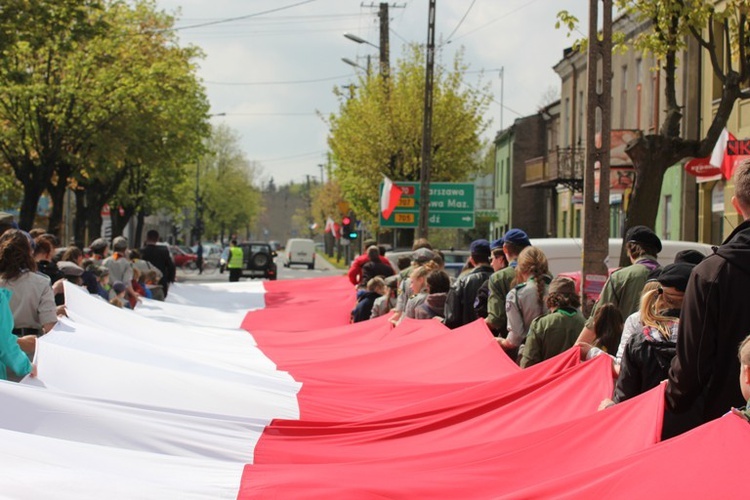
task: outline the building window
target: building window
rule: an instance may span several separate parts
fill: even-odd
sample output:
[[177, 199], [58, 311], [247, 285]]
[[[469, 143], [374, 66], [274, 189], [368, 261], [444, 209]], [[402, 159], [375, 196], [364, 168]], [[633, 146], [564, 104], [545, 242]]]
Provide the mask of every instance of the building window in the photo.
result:
[[559, 235], [562, 237], [567, 237], [569, 236], [568, 215], [569, 212], [566, 210], [562, 212], [561, 234]]
[[579, 238], [581, 237], [581, 222], [582, 210], [580, 209], [576, 209], [575, 212], [575, 224], [574, 237]]
[[663, 239], [669, 240], [672, 239], [672, 195], [665, 195], [663, 203]]

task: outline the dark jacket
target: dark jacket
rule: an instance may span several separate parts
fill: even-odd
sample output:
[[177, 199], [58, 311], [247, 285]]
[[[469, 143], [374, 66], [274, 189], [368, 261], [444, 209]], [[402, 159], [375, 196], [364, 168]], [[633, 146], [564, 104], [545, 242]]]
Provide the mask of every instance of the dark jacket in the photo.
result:
[[140, 251], [142, 259], [149, 262], [162, 272], [162, 276], [160, 282], [164, 290], [166, 296], [169, 284], [175, 282], [175, 266], [171, 256], [169, 250], [166, 246], [147, 243]]
[[371, 314], [374, 302], [381, 295], [376, 292], [364, 292], [360, 297], [357, 304], [351, 314], [352, 322], [358, 322], [370, 319]]
[[745, 221], [734, 230], [721, 247], [695, 267], [688, 283], [683, 304], [675, 357], [671, 365], [666, 395], [667, 405], [679, 413], [701, 405], [703, 421], [714, 419], [729, 411], [730, 407], [739, 407], [745, 404], [739, 387], [738, 378], [740, 365], [737, 354], [738, 345], [750, 332], [750, 309], [746, 300], [750, 284], [750, 221]]
[[386, 277], [392, 276], [395, 272], [391, 266], [378, 261], [378, 262], [369, 261], [362, 266], [361, 281], [359, 285], [366, 286], [369, 280], [377, 276]]
[[[658, 337], [662, 334], [652, 328], [644, 327], [645, 332], [639, 332], [630, 337], [624, 351], [620, 368], [620, 374], [617, 381], [614, 393], [613, 401], [620, 402], [632, 398], [657, 386], [667, 378], [671, 362], [675, 354], [676, 346], [673, 338], [669, 340]], [[673, 311], [667, 316], [679, 315], [679, 311]], [[675, 322], [672, 330], [676, 333], [678, 327]]]
[[469, 323], [477, 319], [474, 304], [478, 291], [484, 282], [487, 281], [494, 271], [489, 264], [483, 264], [476, 267], [470, 272], [458, 278], [452, 286], [448, 294], [445, 307], [445, 324], [451, 328], [456, 328]]
[[447, 297], [447, 293], [435, 293], [427, 295], [423, 303], [415, 309], [415, 319], [431, 319], [435, 317], [444, 317], [445, 312], [444, 311]]

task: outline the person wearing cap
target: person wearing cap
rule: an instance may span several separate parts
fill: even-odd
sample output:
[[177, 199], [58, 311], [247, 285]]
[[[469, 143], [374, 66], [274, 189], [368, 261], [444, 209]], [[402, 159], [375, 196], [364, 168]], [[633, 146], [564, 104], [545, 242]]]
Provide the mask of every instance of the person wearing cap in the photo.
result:
[[501, 240], [503, 252], [507, 263], [506, 267], [496, 272], [491, 276], [488, 284], [489, 294], [487, 305], [487, 312], [486, 323], [495, 336], [504, 338], [507, 334], [506, 298], [512, 287], [512, 283], [515, 277], [518, 256], [523, 249], [531, 245], [528, 235], [521, 229], [514, 228], [507, 231]]
[[119, 236], [113, 239], [112, 246], [113, 253], [102, 262], [102, 266], [108, 268], [110, 275], [110, 279], [113, 283], [119, 281], [125, 284], [128, 298], [136, 301], [140, 298], [130, 284], [133, 277], [133, 272], [132, 265], [127, 257], [128, 241], [124, 236]]
[[109, 244], [106, 239], [102, 238], [98, 238], [90, 243], [89, 248], [91, 252], [91, 258], [96, 262], [100, 262], [104, 260], [109, 254]]
[[[507, 263], [503, 249], [503, 239], [499, 238], [490, 242], [490, 252], [491, 250], [490, 264], [493, 270], [493, 275], [507, 266]], [[489, 289], [490, 279], [485, 281], [477, 292], [477, 294], [474, 305], [475, 312], [478, 318], [486, 318], [488, 314], [488, 308], [487, 306], [490, 293]]]
[[593, 309], [585, 326], [580, 333], [578, 341], [589, 344], [593, 344], [597, 337], [593, 322], [596, 311], [600, 304], [611, 303], [618, 308], [623, 318], [627, 318], [639, 309], [641, 294], [643, 288], [651, 273], [660, 267], [656, 257], [662, 249], [661, 239], [647, 226], [634, 226], [627, 231], [625, 238], [627, 252], [631, 262], [630, 266], [624, 267], [613, 272], [606, 281], [599, 298]]
[[10, 305], [13, 315], [14, 325], [13, 332], [17, 337], [39, 336], [49, 331], [57, 322], [56, 306], [49, 277], [36, 272], [36, 263], [33, 258], [29, 239], [23, 231], [16, 229], [12, 229], [5, 232], [0, 238], [0, 287], [6, 288], [11, 291]]
[[18, 229], [17, 225], [12, 214], [6, 212], [0, 211], [0, 236], [6, 231], [10, 229]]
[[574, 281], [570, 278], [559, 275], [550, 282], [546, 303], [549, 313], [532, 321], [527, 337], [520, 364], [523, 369], [555, 356], [563, 352], [573, 346], [585, 322], [585, 318], [580, 310], [580, 301]]
[[678, 335], [675, 357], [672, 361], [666, 392], [667, 406], [676, 412], [700, 409], [701, 420], [705, 422], [721, 416], [732, 407], [739, 407], [745, 403], [736, 379], [741, 367], [737, 355], [737, 347], [750, 331], [750, 309], [746, 300], [750, 275], [750, 160], [745, 160], [736, 167], [733, 176], [735, 190], [730, 203], [744, 220], [714, 252], [695, 267], [686, 289]]
[[446, 300], [445, 309], [445, 325], [453, 329], [467, 324], [477, 319], [474, 305], [478, 291], [484, 282], [494, 273], [490, 263], [490, 242], [485, 239], [479, 239], [471, 242], [469, 262], [474, 266], [472, 270], [458, 278], [451, 287]]

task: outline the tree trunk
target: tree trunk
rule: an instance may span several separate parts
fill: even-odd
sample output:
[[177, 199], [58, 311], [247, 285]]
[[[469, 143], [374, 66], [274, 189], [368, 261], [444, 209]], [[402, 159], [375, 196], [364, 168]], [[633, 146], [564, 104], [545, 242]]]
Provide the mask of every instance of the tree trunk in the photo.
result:
[[20, 228], [29, 231], [33, 226], [39, 200], [43, 191], [43, 184], [34, 182], [24, 185], [23, 195], [18, 223]]
[[136, 216], [136, 226], [135, 237], [134, 248], [139, 248], [142, 246], [141, 237], [144, 228], [145, 222], [145, 214], [143, 210], [139, 210]]
[[102, 219], [101, 211], [103, 207], [103, 203], [99, 203], [100, 199], [94, 188], [87, 188], [85, 192], [86, 204], [85, 224], [87, 226], [89, 241], [93, 241], [93, 240], [103, 236], [101, 232], [103, 220]]
[[[75, 245], [80, 248], [84, 248], [86, 241], [86, 229], [88, 213], [86, 206], [86, 191], [79, 189], [74, 191], [75, 195], [76, 213], [73, 224], [74, 230], [74, 237]], [[90, 239], [93, 241], [94, 237]]]
[[59, 239], [61, 238], [62, 223], [64, 211], [64, 200], [66, 188], [66, 184], [62, 183], [48, 186], [48, 191], [50, 195], [52, 207], [47, 232], [54, 235]]

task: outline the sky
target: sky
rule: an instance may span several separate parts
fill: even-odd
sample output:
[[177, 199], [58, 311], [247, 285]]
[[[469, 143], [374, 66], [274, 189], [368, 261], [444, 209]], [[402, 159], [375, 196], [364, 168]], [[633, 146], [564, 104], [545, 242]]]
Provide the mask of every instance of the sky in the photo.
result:
[[[306, 182], [307, 177], [320, 180], [326, 160], [328, 127], [319, 115], [327, 116], [339, 108], [332, 88], [356, 82], [358, 69], [343, 63], [345, 57], [365, 67], [368, 54], [371, 58], [373, 71], [377, 71], [379, 39], [378, 2], [342, 0], [157, 0], [157, 7], [175, 15], [181, 45], [198, 45], [206, 56], [199, 62], [198, 77], [203, 80], [211, 107], [213, 125], [224, 124], [236, 132], [246, 157], [262, 166], [262, 183], [272, 178], [277, 185]], [[568, 10], [586, 24], [588, 0], [439, 0], [436, 5], [436, 44], [441, 46], [435, 61], [450, 64], [456, 51], [463, 48], [469, 69], [464, 81], [473, 86], [488, 81], [492, 99], [485, 118], [492, 121], [483, 138], [491, 140], [500, 129], [507, 128], [517, 118], [535, 113], [553, 88], [559, 97], [560, 81], [552, 68], [562, 57], [563, 50], [584, 32], [570, 39], [565, 30], [555, 28], [557, 11]], [[406, 43], [426, 44], [429, 0], [389, 3], [390, 51], [391, 66], [403, 55]], [[342, 36], [349, 32], [373, 44], [358, 44]]]

